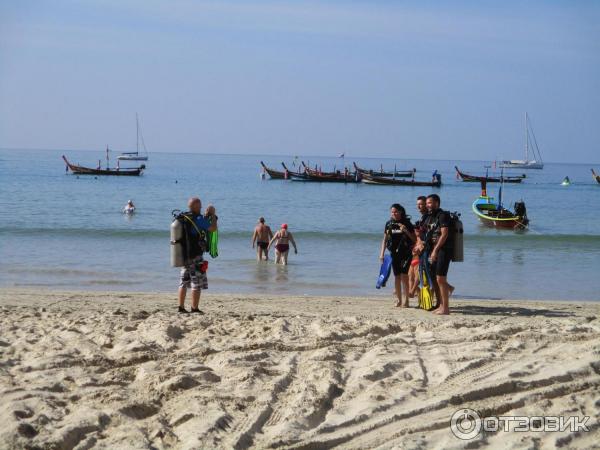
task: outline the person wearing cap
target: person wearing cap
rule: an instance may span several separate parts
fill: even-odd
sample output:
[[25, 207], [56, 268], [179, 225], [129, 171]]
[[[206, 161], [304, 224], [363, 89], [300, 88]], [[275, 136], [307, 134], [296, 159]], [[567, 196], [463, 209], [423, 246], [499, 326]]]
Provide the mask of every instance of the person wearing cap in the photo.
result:
[[263, 253], [264, 255], [264, 259], [268, 261], [268, 249], [270, 240], [273, 238], [273, 233], [270, 227], [267, 224], [266, 226], [264, 217], [260, 217], [257, 226], [255, 227], [252, 239], [252, 248], [255, 248], [255, 243], [257, 250], [257, 260], [260, 261], [263, 259]]
[[127, 203], [123, 209], [123, 213], [128, 214], [132, 214], [135, 210], [135, 206], [132, 201], [133, 200], [128, 200]]
[[288, 231], [288, 225], [285, 223], [281, 225], [281, 229], [277, 231], [269, 243], [268, 249], [276, 242], [275, 248], [276, 254], [276, 263], [279, 264], [287, 265], [287, 261], [289, 250], [289, 242], [293, 245], [295, 254], [297, 254], [297, 247], [291, 232]]

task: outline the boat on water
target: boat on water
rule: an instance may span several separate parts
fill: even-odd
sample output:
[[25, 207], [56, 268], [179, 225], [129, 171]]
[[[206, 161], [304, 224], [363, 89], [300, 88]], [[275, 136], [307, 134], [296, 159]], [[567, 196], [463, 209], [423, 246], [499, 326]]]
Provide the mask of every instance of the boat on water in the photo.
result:
[[600, 184], [600, 175], [596, 174], [594, 170], [595, 169], [591, 169], [592, 174], [594, 179]]
[[514, 207], [514, 212], [507, 209], [502, 205], [502, 184], [499, 190], [499, 197], [497, 202], [493, 197], [487, 195], [486, 181], [481, 181], [481, 195], [472, 203], [472, 209], [474, 213], [479, 219], [482, 224], [489, 227], [512, 229], [521, 230], [526, 229], [529, 223], [527, 215], [525, 203], [523, 201], [515, 202]]
[[259, 161], [263, 169], [263, 174], [266, 173], [270, 176], [271, 179], [284, 179], [286, 178], [286, 174], [284, 172], [275, 170], [270, 168], [265, 165], [263, 161]]
[[570, 177], [566, 176], [561, 183], [562, 186], [567, 186], [571, 185]]
[[[144, 140], [140, 130], [138, 115], [136, 112], [136, 152], [122, 152], [118, 157], [117, 155], [117, 160], [134, 161], [148, 161], [148, 155]], [[144, 150], [144, 154], [140, 154], [140, 139]]]
[[480, 176], [472, 175], [461, 172], [457, 166], [454, 166], [458, 177], [464, 182], [478, 182], [485, 181], [489, 183], [497, 183], [501, 182], [512, 183], [521, 183], [526, 176], [525, 174], [514, 176], [510, 176], [492, 177], [488, 176], [487, 167], [485, 176]]
[[400, 171], [396, 170], [388, 172], [384, 171], [382, 166], [379, 170], [369, 170], [361, 168], [354, 162], [353, 163], [354, 167], [356, 171], [361, 174], [366, 174], [375, 176], [390, 177], [414, 177], [416, 170], [414, 167], [412, 170]]
[[360, 182], [361, 174], [355, 172], [351, 172], [346, 168], [344, 171], [338, 170], [331, 172], [324, 172], [320, 170], [310, 168], [306, 163], [302, 162], [302, 165], [304, 169], [304, 174], [300, 174], [290, 173], [290, 176], [293, 181], [304, 181], [342, 183], [356, 183]]
[[304, 173], [305, 174], [290, 172], [289, 176], [292, 181], [311, 182], [339, 183], [360, 183], [360, 175], [353, 173], [341, 173], [330, 174], [324, 175], [320, 174]]
[[97, 168], [91, 168], [71, 163], [63, 154], [62, 157], [66, 164], [66, 172], [70, 170], [73, 174], [80, 175], [99, 175], [122, 176], [140, 176], [146, 168], [144, 164], [136, 168], [120, 168], [118, 164], [116, 168], [109, 168], [109, 150], [107, 147], [106, 152], [106, 168], [102, 169], [99, 160]]
[[362, 183], [372, 185], [384, 185], [403, 186], [436, 187], [440, 187], [442, 183], [441, 180], [441, 176], [436, 170], [433, 174], [431, 181], [421, 181], [412, 179], [410, 180], [402, 179], [398, 179], [387, 177], [376, 176], [368, 174], [361, 174]]
[[292, 176], [298, 178], [306, 178], [306, 173], [300, 171], [299, 167], [297, 171], [288, 170], [290, 169], [287, 166], [283, 161], [281, 164], [284, 169], [284, 174], [288, 174], [287, 175], [290, 180]]
[[[537, 141], [529, 120], [528, 114], [526, 112], [525, 117], [526, 145], [525, 148], [525, 160], [505, 160], [500, 163], [500, 168], [531, 169], [543, 169], [544, 165], [542, 160], [541, 155]], [[530, 159], [530, 150], [534, 159]], [[531, 133], [532, 140], [529, 138]]]

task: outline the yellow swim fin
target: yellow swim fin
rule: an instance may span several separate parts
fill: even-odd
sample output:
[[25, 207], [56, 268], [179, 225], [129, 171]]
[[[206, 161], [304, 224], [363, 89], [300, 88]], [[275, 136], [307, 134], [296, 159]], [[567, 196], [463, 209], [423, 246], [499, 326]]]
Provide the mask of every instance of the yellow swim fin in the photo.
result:
[[435, 308], [434, 299], [434, 292], [430, 284], [430, 279], [429, 281], [427, 271], [424, 267], [420, 267], [420, 289], [418, 295], [418, 304], [419, 308], [429, 311]]

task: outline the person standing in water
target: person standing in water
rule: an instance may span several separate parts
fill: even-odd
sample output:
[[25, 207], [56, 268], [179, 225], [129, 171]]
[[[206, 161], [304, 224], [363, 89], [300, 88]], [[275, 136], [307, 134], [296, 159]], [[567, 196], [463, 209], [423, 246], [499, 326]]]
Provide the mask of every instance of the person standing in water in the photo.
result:
[[297, 247], [291, 232], [288, 231], [288, 225], [284, 223], [281, 225], [281, 229], [277, 231], [269, 243], [268, 248], [272, 246], [275, 241], [277, 242], [275, 247], [276, 255], [276, 263], [279, 264], [287, 265], [288, 260], [289, 246], [289, 242], [293, 245], [295, 254], [297, 254]]
[[131, 214], [134, 213], [136, 208], [132, 200], [128, 200], [127, 204], [125, 205], [123, 209], [123, 213], [127, 214]]
[[[408, 273], [412, 256], [412, 249], [416, 239], [414, 229], [410, 221], [406, 215], [405, 209], [399, 204], [395, 203], [390, 207], [390, 220], [385, 224], [384, 235], [381, 245], [380, 256], [381, 263], [384, 259], [385, 248], [389, 250], [392, 257], [392, 267], [395, 279], [395, 293], [397, 300], [396, 307], [409, 307], [409, 296]], [[404, 301], [402, 301], [402, 292], [404, 289]]]
[[255, 248], [255, 243], [257, 250], [257, 260], [260, 261], [263, 259], [263, 253], [264, 255], [264, 259], [268, 261], [268, 249], [270, 240], [273, 238], [273, 233], [270, 227], [267, 224], [266, 226], [264, 217], [260, 217], [257, 225], [254, 230], [252, 240], [252, 248]]

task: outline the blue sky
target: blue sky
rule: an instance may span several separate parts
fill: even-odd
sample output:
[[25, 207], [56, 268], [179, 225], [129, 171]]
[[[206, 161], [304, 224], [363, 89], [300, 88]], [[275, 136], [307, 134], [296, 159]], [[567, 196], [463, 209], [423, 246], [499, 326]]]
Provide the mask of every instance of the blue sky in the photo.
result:
[[107, 144], [118, 151], [135, 147], [135, 112], [139, 113], [148, 150], [229, 153], [352, 155], [406, 158], [479, 159], [523, 157], [525, 111], [529, 112], [545, 161], [599, 162], [600, 158], [600, 2], [444, 2], [340, 1], [334, 2], [278, 1], [60, 1], [0, 1], [0, 148], [102, 149]]

